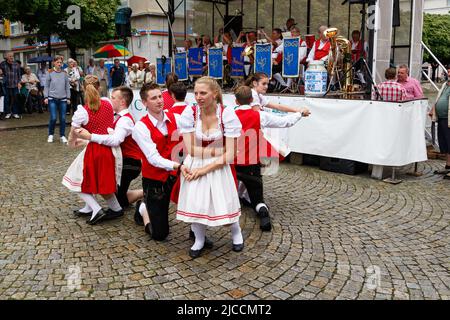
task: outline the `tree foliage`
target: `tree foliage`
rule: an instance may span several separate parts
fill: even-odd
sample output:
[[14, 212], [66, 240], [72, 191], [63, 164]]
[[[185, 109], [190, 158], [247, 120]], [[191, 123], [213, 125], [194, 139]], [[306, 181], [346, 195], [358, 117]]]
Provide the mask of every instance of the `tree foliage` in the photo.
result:
[[[28, 30], [35, 30], [39, 38], [47, 38], [52, 34], [56, 34], [61, 38], [65, 40], [73, 56], [76, 48], [87, 48], [97, 44], [100, 41], [107, 40], [114, 37], [114, 18], [115, 12], [120, 2], [119, 0], [12, 0], [0, 0], [0, 8], [2, 8], [2, 15], [13, 21], [22, 21]], [[66, 12], [69, 5], [78, 5], [81, 9], [81, 30], [74, 29], [70, 30], [65, 23], [70, 15]]]
[[[450, 64], [450, 15], [424, 14], [423, 37], [423, 41], [430, 49], [437, 58], [444, 64]], [[424, 60], [430, 62], [434, 61], [432, 57], [427, 53], [425, 51]]]

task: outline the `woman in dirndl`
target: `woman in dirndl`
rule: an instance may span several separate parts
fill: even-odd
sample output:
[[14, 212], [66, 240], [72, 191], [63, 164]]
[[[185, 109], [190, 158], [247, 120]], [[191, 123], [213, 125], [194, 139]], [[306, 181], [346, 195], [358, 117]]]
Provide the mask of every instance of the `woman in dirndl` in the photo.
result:
[[200, 256], [205, 244], [206, 227], [231, 226], [232, 242], [232, 249], [237, 252], [242, 251], [244, 244], [239, 221], [241, 210], [237, 190], [234, 169], [230, 166], [235, 156], [237, 140], [241, 133], [242, 126], [232, 107], [223, 108], [221, 88], [213, 78], [203, 77], [196, 81], [194, 92], [197, 105], [186, 108], [180, 117], [179, 126], [188, 155], [184, 161], [185, 168], [189, 168], [188, 172], [181, 175], [177, 214], [177, 219], [192, 224], [191, 228], [195, 235], [195, 242], [189, 251], [189, 255], [193, 258]]
[[[89, 224], [95, 224], [106, 217], [108, 212], [104, 212], [93, 195], [99, 194], [106, 200], [109, 208], [114, 211], [122, 211], [115, 195], [117, 185], [116, 181], [120, 181], [121, 163], [121, 154], [116, 147], [113, 152], [113, 148], [89, 141], [86, 147], [75, 160], [70, 167], [63, 179], [63, 184], [72, 191], [79, 192], [79, 196], [85, 203], [85, 207], [74, 212], [77, 215], [90, 215], [90, 219], [86, 221]], [[92, 134], [108, 134], [113, 126], [114, 118], [114, 112], [111, 104], [109, 100], [105, 98], [100, 98], [99, 90], [100, 86], [98, 77], [93, 75], [87, 75], [84, 82], [85, 90], [85, 100], [86, 104], [82, 107], [78, 107], [72, 118], [72, 127], [69, 136], [69, 147], [76, 147], [79, 142], [75, 136], [74, 131], [84, 128]]]

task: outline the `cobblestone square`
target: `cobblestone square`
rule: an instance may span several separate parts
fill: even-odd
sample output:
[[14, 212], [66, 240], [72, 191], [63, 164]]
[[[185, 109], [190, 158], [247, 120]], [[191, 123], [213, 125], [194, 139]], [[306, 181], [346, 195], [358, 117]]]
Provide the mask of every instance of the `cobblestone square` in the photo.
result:
[[[399, 176], [404, 182], [395, 186], [371, 179], [368, 174], [349, 176], [322, 171], [315, 167], [283, 164], [278, 175], [265, 178], [265, 196], [273, 218], [273, 230], [269, 233], [260, 232], [258, 220], [252, 210], [245, 207], [240, 221], [245, 241], [244, 252], [232, 252], [230, 232], [227, 228], [208, 229], [208, 235], [214, 242], [214, 248], [205, 252], [200, 258], [193, 260], [187, 255], [191, 243], [188, 237], [189, 225], [176, 220], [172, 204], [170, 211], [170, 234], [166, 242], [159, 243], [151, 240], [133, 220], [134, 208], [129, 209], [123, 218], [91, 226], [82, 218], [73, 216], [72, 210], [81, 207], [81, 200], [61, 185], [62, 176], [78, 152], [58, 143], [46, 143], [46, 128], [0, 131], [0, 299], [389, 299], [450, 299], [450, 183], [432, 172], [443, 167], [443, 160], [430, 160], [418, 166], [424, 174], [420, 177], [405, 175], [413, 166], [401, 168]], [[139, 179], [132, 186], [140, 187]]]

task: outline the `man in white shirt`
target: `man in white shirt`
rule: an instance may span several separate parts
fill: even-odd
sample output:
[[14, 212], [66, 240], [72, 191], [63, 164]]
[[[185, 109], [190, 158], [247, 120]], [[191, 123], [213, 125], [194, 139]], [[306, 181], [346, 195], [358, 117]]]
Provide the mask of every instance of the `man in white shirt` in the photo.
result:
[[144, 81], [144, 73], [142, 72], [138, 69], [139, 65], [137, 63], [133, 63], [132, 65], [132, 69], [129, 74], [128, 78], [128, 82], [129, 86], [133, 89], [140, 89]]
[[310, 52], [306, 61], [306, 62], [310, 63], [312, 61], [319, 60], [324, 62], [328, 60], [328, 57], [331, 45], [329, 39], [324, 35], [324, 31], [328, 28], [325, 26], [321, 26], [318, 30], [319, 35], [319, 39], [315, 41], [315, 42]]
[[169, 233], [168, 212], [171, 192], [175, 182], [177, 170], [186, 174], [190, 171], [177, 161], [171, 161], [172, 151], [178, 144], [178, 139], [174, 139], [172, 135], [176, 134], [177, 128], [175, 117], [172, 114], [163, 112], [164, 103], [160, 88], [157, 84], [152, 83], [150, 84], [144, 84], [140, 91], [141, 100], [147, 109], [147, 113], [141, 120], [136, 123], [132, 133], [132, 138], [136, 141], [144, 156], [142, 159], [142, 169], [144, 196], [144, 200], [145, 204], [141, 204], [139, 210], [146, 232], [150, 234], [153, 239], [159, 241], [163, 241]]

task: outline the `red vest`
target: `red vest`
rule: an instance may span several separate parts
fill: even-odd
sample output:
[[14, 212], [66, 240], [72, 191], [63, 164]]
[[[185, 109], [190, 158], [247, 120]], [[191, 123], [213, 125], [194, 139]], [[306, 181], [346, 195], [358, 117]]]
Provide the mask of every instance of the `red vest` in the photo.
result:
[[329, 41], [322, 47], [324, 48], [319, 49], [319, 47], [321, 43], [320, 39], [315, 41], [315, 51], [314, 60], [321, 60], [323, 57], [328, 56], [331, 44]]
[[[150, 132], [151, 139], [156, 145], [157, 150], [162, 157], [166, 159], [171, 159], [172, 149], [178, 144], [178, 140], [174, 141], [171, 141], [172, 135], [177, 129], [175, 117], [171, 114], [166, 114], [170, 121], [166, 122], [168, 133], [165, 137], [153, 124], [150, 119], [148, 115], [144, 116], [140, 121], [142, 121]], [[176, 175], [176, 171], [169, 172], [164, 169], [155, 167], [150, 164], [145, 156], [142, 153], [142, 176], [145, 178], [165, 182], [170, 175]]]
[[260, 163], [260, 157], [279, 157], [279, 155], [276, 151], [264, 137], [261, 129], [260, 112], [249, 109], [244, 110], [238, 109], [235, 112], [239, 119], [242, 125], [242, 133], [238, 140], [238, 155], [235, 162], [236, 165], [241, 166], [255, 165]]
[[[355, 62], [359, 60], [361, 56], [361, 52], [363, 52], [364, 59], [365, 57], [366, 59], [366, 54], [364, 50], [363, 49], [363, 43], [362, 41], [358, 41], [358, 43], [355, 49], [354, 50], [352, 49], [352, 61]], [[354, 42], [352, 40], [351, 42], [352, 48], [353, 46]]]
[[100, 108], [94, 113], [87, 105], [83, 106], [87, 112], [89, 117], [89, 122], [85, 125], [81, 126], [92, 134], [98, 134], [103, 135], [108, 134], [107, 128], [112, 128], [114, 125], [114, 112], [111, 105], [108, 101], [104, 100], [100, 100]]
[[[137, 160], [141, 160], [141, 152], [139, 147], [132, 137], [133, 136], [129, 135], [125, 139], [121, 144], [120, 146], [122, 151], [122, 157], [125, 158], [131, 158]], [[133, 121], [133, 125], [135, 122], [131, 114], [127, 113], [123, 116], [129, 118]], [[118, 121], [121, 117], [120, 115], [114, 123], [113, 128], [115, 128]]]

